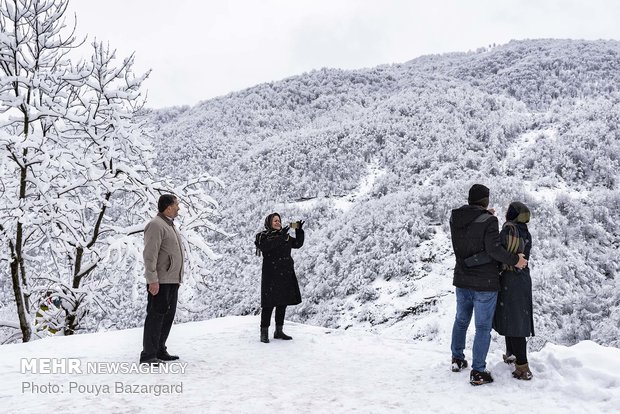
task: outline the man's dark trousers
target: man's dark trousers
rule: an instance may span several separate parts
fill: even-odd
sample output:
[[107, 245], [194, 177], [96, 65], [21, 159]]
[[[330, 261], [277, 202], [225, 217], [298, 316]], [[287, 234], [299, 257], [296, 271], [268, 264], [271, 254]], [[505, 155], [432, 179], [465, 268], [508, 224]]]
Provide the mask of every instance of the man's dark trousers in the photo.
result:
[[140, 360], [145, 361], [155, 357], [166, 350], [166, 341], [173, 323], [176, 310], [178, 294], [179, 284], [160, 284], [158, 295], [152, 295], [148, 290], [148, 284], [147, 287], [148, 296], [147, 303], [147, 314], [144, 327], [143, 346], [143, 350], [141, 353]]

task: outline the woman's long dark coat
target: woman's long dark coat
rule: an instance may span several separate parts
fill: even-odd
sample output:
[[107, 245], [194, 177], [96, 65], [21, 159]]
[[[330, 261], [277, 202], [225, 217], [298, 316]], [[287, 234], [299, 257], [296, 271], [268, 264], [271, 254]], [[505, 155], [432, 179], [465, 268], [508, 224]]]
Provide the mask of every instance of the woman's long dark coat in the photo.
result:
[[[516, 269], [512, 270], [504, 270], [500, 277], [500, 289], [494, 319], [493, 328], [501, 335], [511, 337], [525, 337], [534, 336], [533, 310], [532, 295], [532, 284], [529, 267], [520, 270]], [[516, 223], [517, 228], [524, 247], [523, 252], [528, 261], [530, 257], [531, 243], [531, 236], [525, 223]], [[508, 232], [506, 224], [500, 233], [500, 237], [504, 245]]]
[[291, 249], [296, 249], [302, 247], [304, 242], [304, 231], [301, 229], [295, 229], [296, 238], [293, 238], [279, 231], [265, 231], [257, 235], [257, 245], [263, 255], [262, 275], [261, 286], [261, 307], [272, 307], [286, 305], [295, 305], [301, 303], [301, 295], [294, 269], [294, 264], [291, 254]]

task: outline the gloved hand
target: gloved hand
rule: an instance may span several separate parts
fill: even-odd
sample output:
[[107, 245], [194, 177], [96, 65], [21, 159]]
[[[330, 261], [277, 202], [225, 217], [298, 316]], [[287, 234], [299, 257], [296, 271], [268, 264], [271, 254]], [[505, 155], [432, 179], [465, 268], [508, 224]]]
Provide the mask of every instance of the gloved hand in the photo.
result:
[[291, 227], [287, 226], [281, 229], [282, 236], [283, 235], [287, 235], [290, 228]]
[[302, 229], [303, 225], [306, 222], [303, 220], [299, 220], [301, 221], [297, 221], [298, 225], [297, 227], [298, 229]]

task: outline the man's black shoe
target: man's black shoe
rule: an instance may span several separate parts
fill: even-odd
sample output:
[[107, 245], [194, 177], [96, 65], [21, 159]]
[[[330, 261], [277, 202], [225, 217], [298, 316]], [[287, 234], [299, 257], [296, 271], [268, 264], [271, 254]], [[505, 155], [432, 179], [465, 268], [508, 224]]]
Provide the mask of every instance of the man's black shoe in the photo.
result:
[[179, 356], [175, 355], [171, 355], [166, 351], [158, 353], [157, 358], [162, 361], [169, 361], [178, 360], [179, 358]]
[[459, 372], [463, 369], [468, 367], [468, 362], [464, 359], [454, 358], [453, 356], [452, 361], [451, 370], [454, 372]]
[[160, 360], [160, 359], [153, 357], [155, 358], [151, 358], [142, 360], [141, 358], [140, 363], [141, 364], [145, 364], [153, 366], [159, 366], [163, 361]]
[[473, 370], [473, 368], [470, 374], [470, 384], [475, 386], [480, 385], [491, 383], [493, 382], [493, 379], [489, 371], [482, 371]]

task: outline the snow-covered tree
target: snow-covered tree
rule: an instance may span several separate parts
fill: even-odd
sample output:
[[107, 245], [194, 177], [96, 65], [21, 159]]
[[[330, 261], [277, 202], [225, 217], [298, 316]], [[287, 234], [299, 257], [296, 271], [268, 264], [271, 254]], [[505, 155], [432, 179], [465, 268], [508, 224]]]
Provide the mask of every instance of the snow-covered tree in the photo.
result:
[[33, 314], [35, 327], [46, 332], [70, 334], [80, 327], [83, 319], [91, 310], [121, 308], [132, 296], [122, 299], [120, 286], [128, 287], [131, 293], [141, 274], [141, 232], [146, 222], [155, 212], [158, 196], [163, 193], [175, 193], [188, 210], [179, 228], [186, 237], [190, 268], [199, 281], [205, 259], [216, 257], [203, 237], [210, 231], [221, 232], [211, 220], [217, 215], [217, 202], [206, 194], [210, 187], [222, 183], [207, 174], [171, 182], [156, 176], [152, 164], [154, 152], [147, 139], [145, 121], [139, 114], [145, 100], [140, 88], [148, 73], [137, 77], [133, 71], [134, 56], [118, 61], [114, 51], [100, 43], [93, 43], [91, 58], [74, 64], [67, 57], [68, 50], [78, 45], [71, 32], [64, 38], [66, 1], [5, 1], [2, 10], [1, 64], [4, 72], [0, 86], [0, 109], [6, 114], [0, 127], [0, 179], [2, 183], [2, 212], [1, 225], [2, 256], [9, 264], [23, 340], [30, 340]]
[[49, 175], [47, 168], [53, 157], [52, 149], [54, 138], [50, 136], [50, 130], [61, 115], [58, 111], [71, 87], [71, 82], [80, 75], [68, 69], [70, 64], [66, 57], [71, 48], [78, 45], [72, 31], [66, 32], [63, 17], [67, 6], [66, 2], [16, 0], [1, 0], [0, 8], [0, 111], [2, 115], [0, 132], [2, 196], [0, 231], [2, 243], [1, 262], [9, 267], [20, 326], [24, 341], [28, 341], [31, 336], [29, 297], [31, 293], [29, 286], [31, 273], [38, 271], [36, 265], [29, 263], [28, 258], [37, 255], [45, 235], [41, 226], [45, 226], [49, 212], [49, 205], [46, 201], [45, 183]]

